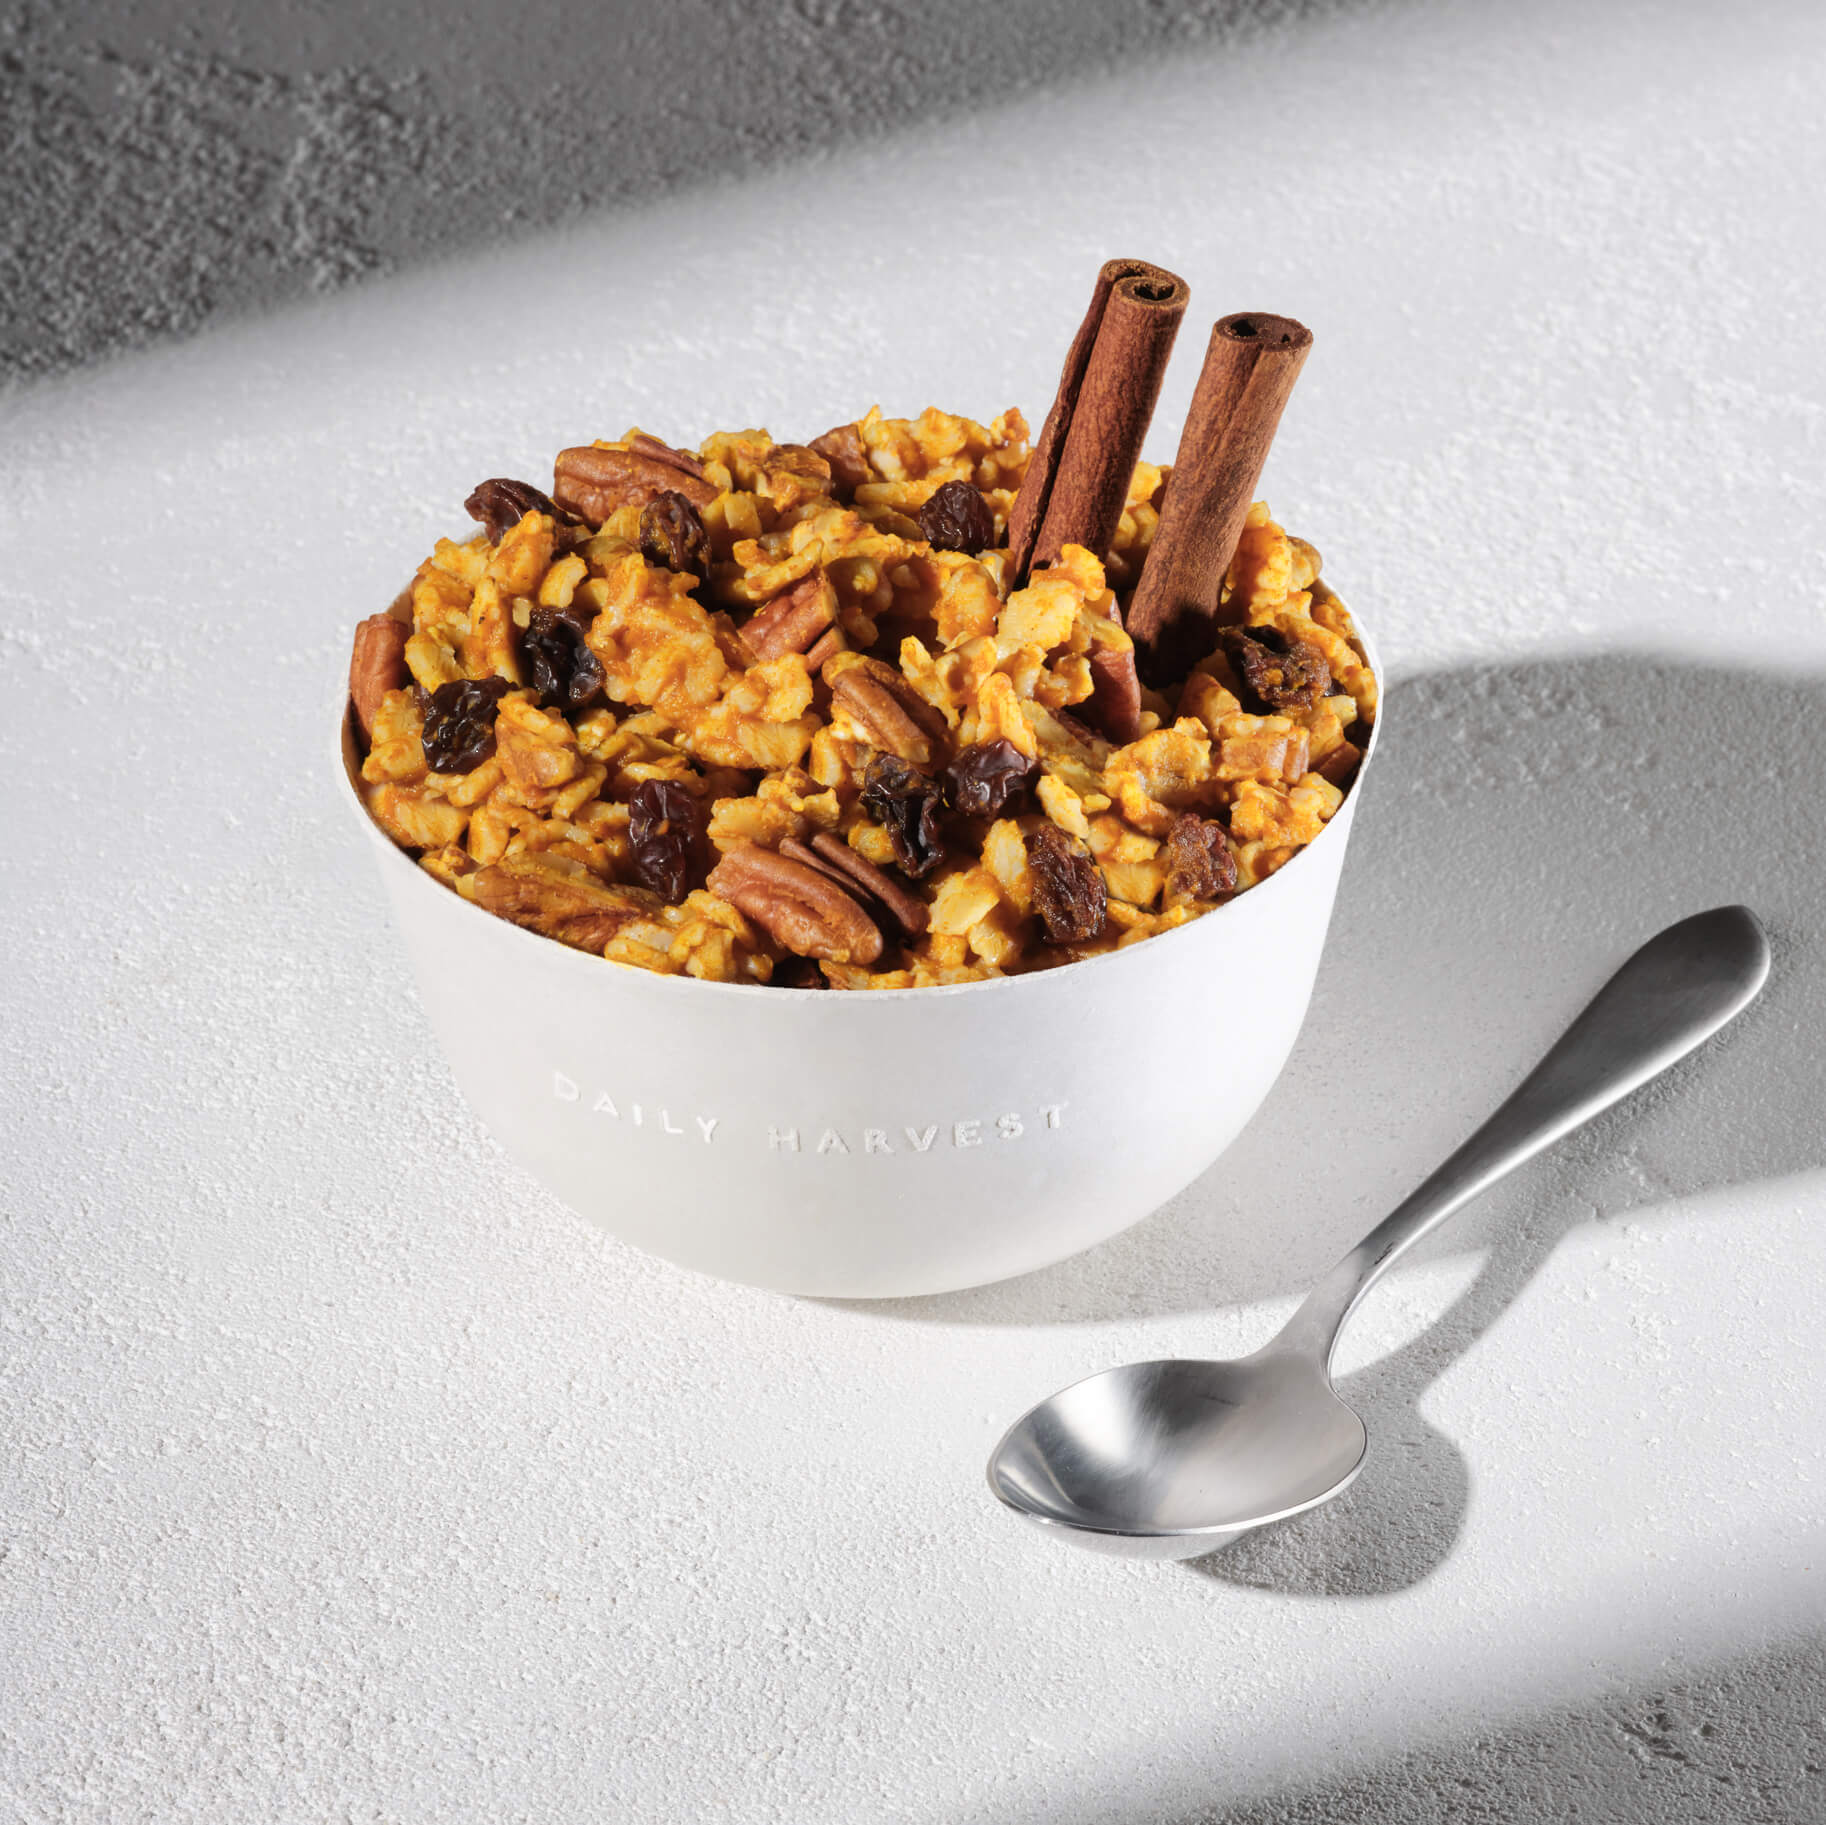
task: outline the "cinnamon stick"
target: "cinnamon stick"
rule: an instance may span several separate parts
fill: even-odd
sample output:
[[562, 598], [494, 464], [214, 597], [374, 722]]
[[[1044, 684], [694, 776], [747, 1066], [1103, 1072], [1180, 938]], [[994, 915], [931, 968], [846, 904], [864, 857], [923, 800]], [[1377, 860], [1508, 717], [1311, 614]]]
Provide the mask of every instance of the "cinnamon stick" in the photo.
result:
[[1144, 672], [1153, 680], [1173, 676], [1211, 649], [1220, 620], [1222, 587], [1284, 407], [1312, 343], [1311, 332], [1295, 320], [1270, 313], [1246, 312], [1224, 317], [1214, 326], [1150, 550], [1128, 609], [1127, 627], [1142, 652]]
[[1116, 259], [1101, 267], [1091, 303], [1068, 352], [1055, 398], [1036, 444], [1010, 517], [1009, 537], [1015, 578], [1023, 580], [1033, 563], [1054, 563], [1065, 543], [1079, 544], [1105, 557], [1115, 532], [1189, 294], [1187, 283], [1168, 271], [1139, 260]]

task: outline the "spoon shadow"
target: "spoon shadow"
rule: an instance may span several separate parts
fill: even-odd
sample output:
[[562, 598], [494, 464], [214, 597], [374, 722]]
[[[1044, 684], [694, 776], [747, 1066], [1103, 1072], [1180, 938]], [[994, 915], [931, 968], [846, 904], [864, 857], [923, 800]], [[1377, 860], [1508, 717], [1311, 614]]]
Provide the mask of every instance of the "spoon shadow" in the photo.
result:
[[[1387, 1596], [1413, 1588], [1445, 1564], [1464, 1528], [1471, 1481], [1465, 1455], [1420, 1410], [1426, 1390], [1468, 1355], [1518, 1300], [1565, 1236], [1584, 1221], [1606, 1221], [1602, 1199], [1607, 1163], [1632, 1159], [1633, 1131], [1654, 1120], [1656, 1103], [1678, 1101], [1745, 1037], [1729, 1030], [1645, 1088], [1482, 1197], [1490, 1250], [1470, 1283], [1416, 1337], [1335, 1382], [1338, 1393], [1364, 1420], [1369, 1440], [1363, 1472], [1336, 1500], [1246, 1534], [1228, 1547], [1185, 1563], [1188, 1570], [1219, 1582], [1286, 1595], [1341, 1598]], [[1442, 1251], [1437, 1237], [1416, 1251], [1419, 1258]]]
[[1219, 1582], [1286, 1595], [1356, 1598], [1393, 1595], [1421, 1583], [1446, 1562], [1462, 1532], [1469, 1505], [1470, 1479], [1467, 1460], [1453, 1441], [1425, 1418], [1419, 1404], [1428, 1387], [1471, 1350], [1516, 1299], [1580, 1215], [1570, 1208], [1561, 1219], [1518, 1225], [1498, 1240], [1471, 1284], [1419, 1336], [1336, 1383], [1340, 1396], [1363, 1417], [1370, 1439], [1364, 1471], [1341, 1496], [1306, 1513], [1256, 1529], [1225, 1549], [1185, 1563], [1186, 1570]]

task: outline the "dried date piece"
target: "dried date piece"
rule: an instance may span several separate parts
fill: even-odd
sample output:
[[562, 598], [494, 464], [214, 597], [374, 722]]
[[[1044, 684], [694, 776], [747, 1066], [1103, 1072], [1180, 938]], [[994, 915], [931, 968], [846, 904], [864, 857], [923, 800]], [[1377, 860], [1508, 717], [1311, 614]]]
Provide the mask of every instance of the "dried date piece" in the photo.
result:
[[1026, 845], [1035, 910], [1040, 914], [1048, 939], [1055, 944], [1077, 943], [1097, 937], [1103, 931], [1107, 916], [1107, 889], [1101, 872], [1090, 855], [1056, 825], [1047, 824], [1028, 838]]
[[456, 680], [439, 687], [428, 699], [423, 720], [422, 745], [427, 766], [434, 772], [467, 773], [494, 755], [496, 745], [495, 724], [500, 699], [513, 687], [506, 679], [492, 677], [479, 680]]
[[639, 539], [642, 556], [652, 565], [707, 581], [710, 567], [710, 545], [705, 525], [696, 507], [683, 493], [671, 488], [648, 503], [640, 512]]
[[1023, 797], [1037, 770], [1038, 762], [1022, 754], [1009, 740], [999, 738], [990, 742], [973, 744], [963, 749], [942, 774], [944, 803], [963, 817], [997, 817]]
[[1214, 900], [1236, 892], [1238, 873], [1237, 859], [1226, 831], [1217, 823], [1188, 812], [1176, 817], [1168, 833], [1165, 845], [1166, 866], [1165, 889], [1168, 898]]
[[1262, 626], [1222, 630], [1219, 643], [1230, 657], [1247, 689], [1271, 712], [1311, 708], [1331, 690], [1330, 668], [1321, 651], [1308, 643], [1290, 640], [1277, 628]]
[[889, 754], [876, 754], [866, 769], [860, 802], [873, 820], [887, 830], [899, 867], [912, 879], [921, 879], [938, 865], [945, 852], [938, 819], [943, 794], [935, 779]]
[[917, 517], [921, 535], [935, 549], [975, 554], [993, 544], [995, 533], [994, 513], [980, 491], [967, 482], [953, 480], [942, 484], [920, 508]]
[[629, 832], [634, 870], [640, 882], [670, 904], [682, 903], [701, 874], [702, 829], [699, 802], [687, 788], [674, 781], [651, 779], [640, 782], [631, 793]]
[[529, 512], [538, 511], [551, 517], [560, 524], [569, 523], [571, 516], [562, 511], [551, 498], [530, 484], [509, 478], [492, 478], [477, 485], [464, 503], [466, 513], [485, 526], [491, 544], [498, 544], [505, 533]]
[[544, 700], [570, 713], [593, 708], [602, 698], [606, 675], [601, 660], [586, 643], [586, 620], [579, 609], [534, 608], [521, 642], [523, 659], [532, 684]]

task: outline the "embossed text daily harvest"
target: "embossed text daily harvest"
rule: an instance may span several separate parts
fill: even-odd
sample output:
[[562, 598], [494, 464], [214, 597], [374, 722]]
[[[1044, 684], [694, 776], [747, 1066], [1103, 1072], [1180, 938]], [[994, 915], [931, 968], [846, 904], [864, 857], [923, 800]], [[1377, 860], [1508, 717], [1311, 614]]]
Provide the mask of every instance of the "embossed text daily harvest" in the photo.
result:
[[584, 1086], [563, 1072], [553, 1071], [552, 1093], [558, 1102], [575, 1105], [579, 1111], [669, 1137], [699, 1140], [703, 1145], [734, 1141], [771, 1153], [825, 1157], [859, 1154], [867, 1156], [920, 1155], [947, 1148], [962, 1149], [1018, 1141], [1061, 1129], [1068, 1104], [1056, 1101], [1028, 1111], [1006, 1111], [994, 1115], [845, 1128], [804, 1121], [731, 1126], [714, 1114], [681, 1111], [616, 1095], [604, 1088], [591, 1095]]

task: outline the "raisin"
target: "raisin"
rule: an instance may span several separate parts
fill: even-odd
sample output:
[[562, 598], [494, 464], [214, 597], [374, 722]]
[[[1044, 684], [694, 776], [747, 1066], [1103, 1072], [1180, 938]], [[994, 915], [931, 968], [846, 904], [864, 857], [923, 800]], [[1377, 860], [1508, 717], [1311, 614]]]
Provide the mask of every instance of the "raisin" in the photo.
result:
[[937, 820], [943, 794], [937, 781], [889, 754], [877, 754], [866, 770], [860, 802], [872, 818], [887, 830], [899, 866], [909, 878], [919, 879], [932, 871], [944, 857], [944, 847]]
[[771, 987], [801, 990], [828, 990], [829, 984], [816, 958], [788, 954], [774, 967], [768, 983]]
[[601, 661], [586, 642], [584, 617], [578, 609], [534, 608], [521, 641], [522, 654], [532, 684], [544, 700], [570, 713], [591, 708], [601, 700], [606, 675]]
[[569, 523], [571, 517], [558, 508], [548, 496], [530, 484], [507, 478], [492, 478], [477, 485], [465, 502], [465, 509], [471, 517], [485, 525], [491, 544], [498, 544], [503, 535], [528, 512], [537, 511], [548, 515], [560, 524]]
[[1217, 823], [1188, 812], [1176, 817], [1166, 839], [1166, 893], [1170, 897], [1210, 900], [1227, 896], [1236, 890], [1239, 866], [1227, 832]]
[[946, 806], [963, 816], [998, 817], [1013, 802], [1024, 795], [1038, 764], [1021, 753], [1009, 740], [999, 738], [990, 742], [973, 744], [963, 749], [942, 774]]
[[1035, 909], [1039, 913], [1050, 941], [1058, 945], [1094, 939], [1103, 931], [1107, 916], [1107, 889], [1101, 872], [1089, 854], [1055, 825], [1047, 824], [1028, 838], [1026, 847]]
[[1271, 712], [1312, 708], [1331, 688], [1330, 667], [1319, 649], [1305, 642], [1290, 641], [1277, 628], [1225, 629], [1219, 642], [1234, 663], [1247, 689]]
[[428, 697], [423, 714], [422, 747], [427, 766], [435, 772], [467, 773], [491, 757], [496, 750], [495, 723], [500, 699], [512, 687], [506, 679], [491, 677], [479, 680], [458, 680], [442, 685]]
[[651, 779], [640, 782], [631, 794], [629, 831], [634, 869], [640, 883], [671, 904], [680, 904], [702, 876], [702, 840], [698, 801], [686, 787], [674, 781]]
[[995, 532], [994, 514], [979, 490], [964, 481], [952, 481], [942, 484], [920, 508], [917, 517], [922, 537], [935, 549], [975, 553], [993, 544]]
[[670, 489], [653, 498], [642, 510], [639, 521], [639, 544], [643, 556], [650, 564], [705, 581], [709, 577], [710, 549], [707, 531], [696, 506], [682, 493]]

